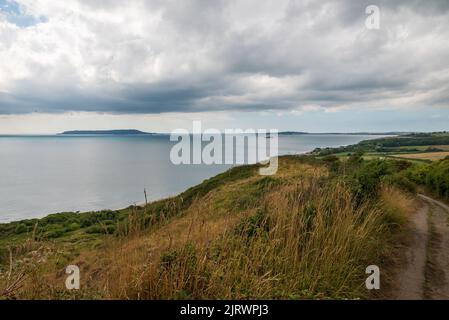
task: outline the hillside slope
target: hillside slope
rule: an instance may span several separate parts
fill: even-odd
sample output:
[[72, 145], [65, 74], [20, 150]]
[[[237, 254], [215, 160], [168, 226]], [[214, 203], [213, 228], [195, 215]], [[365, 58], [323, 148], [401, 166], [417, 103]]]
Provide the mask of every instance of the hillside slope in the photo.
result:
[[[178, 196], [139, 207], [131, 207], [123, 210], [98, 213], [69, 213], [54, 215], [41, 221], [21, 222], [0, 226], [0, 245], [4, 248], [0, 263], [0, 291], [5, 297], [68, 299], [76, 298], [131, 299], [178, 299], [182, 298], [235, 299], [364, 298], [373, 296], [365, 287], [365, 270], [368, 265], [378, 265], [382, 270], [386, 268], [396, 240], [407, 215], [415, 206], [413, 198], [392, 186], [382, 182], [381, 175], [370, 177], [371, 171], [365, 174], [360, 170], [373, 170], [371, 165], [344, 166], [345, 175], [335, 165], [312, 157], [281, 157], [278, 173], [270, 177], [257, 175], [257, 166], [243, 166], [234, 168], [182, 193]], [[81, 271], [81, 291], [69, 291], [65, 289], [65, 267], [70, 264], [78, 265]], [[61, 230], [55, 236], [54, 230]]]

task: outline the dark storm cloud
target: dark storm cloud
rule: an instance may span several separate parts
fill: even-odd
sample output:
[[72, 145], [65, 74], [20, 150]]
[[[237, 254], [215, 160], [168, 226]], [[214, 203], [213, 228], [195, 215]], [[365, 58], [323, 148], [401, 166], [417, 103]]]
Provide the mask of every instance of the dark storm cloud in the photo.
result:
[[[36, 0], [35, 7], [27, 9], [26, 13], [46, 17], [47, 22], [28, 28], [19, 27], [0, 19], [0, 114], [20, 114], [34, 112], [55, 113], [69, 111], [86, 111], [112, 113], [149, 113], [232, 110], [294, 110], [309, 105], [319, 105], [327, 109], [352, 106], [362, 107], [447, 106], [449, 72], [448, 47], [449, 1], [385, 1], [261, 1], [131, 1], [125, 5], [122, 1], [68, 1], [64, 6]], [[372, 4], [379, 5], [381, 12], [380, 30], [368, 30], [365, 26], [365, 7]]]
[[135, 84], [127, 87], [117, 88], [111, 91], [95, 92], [68, 88], [58, 94], [55, 92], [42, 95], [42, 91], [30, 92], [24, 92], [15, 95], [0, 93], [0, 110], [5, 114], [17, 114], [35, 112], [41, 112], [45, 113], [52, 112], [77, 111], [96, 112], [127, 113], [158, 113], [170, 111], [184, 111], [186, 105], [192, 105], [196, 99], [203, 97], [206, 93], [203, 89], [185, 86], [187, 87], [174, 88], [168, 85], [161, 88], [153, 88]]

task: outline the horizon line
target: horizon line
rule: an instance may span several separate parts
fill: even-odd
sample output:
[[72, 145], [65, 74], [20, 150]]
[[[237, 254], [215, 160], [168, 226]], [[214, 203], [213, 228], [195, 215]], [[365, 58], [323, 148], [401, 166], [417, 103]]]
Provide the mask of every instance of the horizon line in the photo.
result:
[[[90, 134], [94, 136], [96, 131], [98, 134], [109, 131], [130, 131], [132, 130], [139, 131], [139, 133], [130, 134], [122, 133], [115, 133], [115, 135], [136, 135], [142, 134], [155, 135], [170, 135], [172, 132], [149, 132], [136, 129], [88, 129], [84, 130], [70, 130], [54, 133], [55, 132], [43, 133], [1, 133], [0, 131], [0, 136], [45, 136], [82, 135], [82, 132], [93, 132]], [[299, 135], [304, 134], [346, 134], [375, 135], [380, 135], [384, 134], [389, 135], [400, 134], [423, 133], [444, 133], [449, 131], [444, 130], [430, 131], [416, 131], [412, 130], [400, 131], [391, 130], [385, 131], [362, 131], [322, 132], [294, 131], [296, 130], [284, 130], [277, 133], [280, 134], [295, 134]], [[114, 135], [113, 133], [104, 133], [104, 135]], [[80, 132], [76, 134], [70, 134], [70, 132]], [[190, 131], [189, 134], [193, 134]], [[85, 134], [89, 136], [89, 133]]]

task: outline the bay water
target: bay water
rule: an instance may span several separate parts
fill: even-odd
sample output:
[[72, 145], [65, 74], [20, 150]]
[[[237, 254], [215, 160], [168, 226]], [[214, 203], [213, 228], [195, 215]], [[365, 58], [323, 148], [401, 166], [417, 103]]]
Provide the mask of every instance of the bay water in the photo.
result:
[[[230, 165], [174, 165], [170, 160], [170, 151], [175, 142], [171, 142], [168, 135], [137, 135], [121, 136], [107, 135], [75, 136], [56, 135], [52, 136], [0, 136], [0, 223], [25, 219], [42, 217], [51, 213], [73, 211], [87, 211], [124, 208], [130, 205], [144, 203], [144, 188], [147, 192], [149, 201], [175, 195], [204, 180], [230, 168]], [[333, 147], [354, 144], [362, 140], [375, 138], [379, 136], [361, 135], [306, 134], [308, 135], [279, 135], [279, 154], [298, 154], [307, 152], [319, 147]]]

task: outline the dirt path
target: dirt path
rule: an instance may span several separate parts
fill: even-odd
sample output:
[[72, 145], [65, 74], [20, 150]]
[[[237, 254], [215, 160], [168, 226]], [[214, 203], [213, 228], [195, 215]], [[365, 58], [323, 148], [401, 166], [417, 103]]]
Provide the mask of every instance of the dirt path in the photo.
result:
[[412, 218], [412, 222], [414, 227], [410, 244], [405, 254], [407, 263], [404, 268], [400, 271], [398, 275], [399, 289], [397, 295], [397, 299], [421, 299], [424, 295], [425, 271], [427, 258], [426, 257], [428, 238], [428, 218], [429, 207], [426, 203]]
[[424, 203], [423, 207], [418, 210], [412, 218], [413, 227], [411, 240], [406, 252], [406, 262], [404, 266], [400, 271], [398, 275], [398, 290], [396, 296], [397, 299], [449, 299], [449, 207], [441, 202], [424, 195], [418, 194]]

